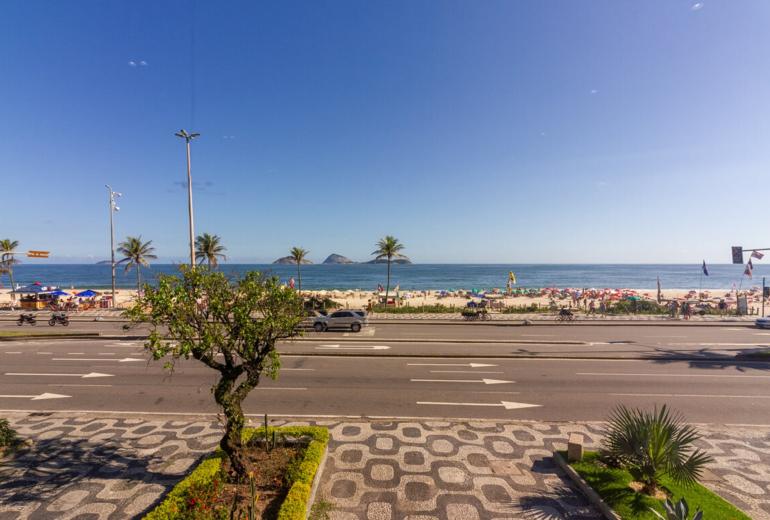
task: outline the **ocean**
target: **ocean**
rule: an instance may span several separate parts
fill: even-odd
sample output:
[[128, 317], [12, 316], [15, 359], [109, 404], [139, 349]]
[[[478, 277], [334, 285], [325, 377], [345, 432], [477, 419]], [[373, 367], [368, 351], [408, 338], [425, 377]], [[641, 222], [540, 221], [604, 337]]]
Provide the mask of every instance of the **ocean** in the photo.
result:
[[[441, 289], [478, 289], [505, 288], [509, 270], [516, 273], [518, 287], [638, 288], [655, 289], [658, 276], [664, 289], [730, 289], [734, 284], [743, 288], [761, 285], [763, 276], [770, 277], [770, 266], [756, 263], [752, 280], [743, 275], [744, 266], [727, 264], [708, 266], [710, 276], [701, 276], [701, 265], [643, 264], [434, 264], [393, 265], [391, 287], [398, 284], [402, 290]], [[45, 285], [67, 287], [102, 289], [110, 286], [110, 265], [44, 264], [19, 264], [14, 269], [15, 283], [26, 284], [38, 281]], [[324, 265], [302, 265], [302, 283], [304, 289], [354, 289], [373, 290], [386, 281], [386, 265], [380, 264]], [[224, 264], [219, 267], [224, 273], [236, 275], [252, 269], [279, 276], [284, 281], [296, 276], [296, 266], [264, 264]], [[177, 270], [177, 265], [159, 264], [142, 270], [143, 279], [152, 283], [159, 274], [174, 274]], [[121, 288], [135, 287], [135, 275], [133, 271], [126, 273], [118, 266], [117, 285]], [[8, 277], [1, 275], [2, 288], [8, 288]]]

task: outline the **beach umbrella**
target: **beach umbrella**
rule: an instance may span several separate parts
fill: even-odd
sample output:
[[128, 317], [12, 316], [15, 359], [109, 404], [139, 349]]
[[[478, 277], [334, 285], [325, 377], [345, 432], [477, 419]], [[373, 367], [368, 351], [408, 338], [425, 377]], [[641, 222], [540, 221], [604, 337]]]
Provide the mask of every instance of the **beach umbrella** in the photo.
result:
[[89, 290], [85, 290], [75, 294], [79, 297], [89, 298], [97, 296], [99, 293], [96, 292], [92, 290], [88, 289]]
[[69, 293], [59, 289], [60, 290], [58, 290], [51, 292], [51, 295], [56, 296], [69, 296]]

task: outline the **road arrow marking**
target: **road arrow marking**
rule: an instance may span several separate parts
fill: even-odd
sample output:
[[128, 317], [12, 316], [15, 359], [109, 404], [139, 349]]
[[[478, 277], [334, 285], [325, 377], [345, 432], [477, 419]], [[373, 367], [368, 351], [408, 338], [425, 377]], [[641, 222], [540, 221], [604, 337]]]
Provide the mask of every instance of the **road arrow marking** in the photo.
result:
[[93, 373], [81, 374], [66, 374], [44, 373], [5, 373], [6, 376], [41, 376], [64, 377], [94, 378], [110, 377], [114, 376], [111, 374], [107, 374], [99, 373], [91, 372]]
[[515, 402], [502, 401], [499, 403], [468, 403], [446, 402], [417, 402], [418, 405], [434, 405], [457, 406], [469, 406], [492, 407], [503, 407], [507, 410], [529, 408], [543, 406], [536, 404], [521, 403]]
[[123, 363], [124, 362], [140, 362], [145, 360], [138, 358], [132, 358], [127, 358], [120, 359], [102, 358], [52, 358], [52, 360], [57, 361], [99, 361], [104, 362], [115, 361]]
[[49, 393], [44, 393], [37, 395], [0, 395], [0, 398], [23, 398], [33, 400], [44, 400], [66, 398], [72, 397], [68, 395]]
[[504, 384], [515, 383], [513, 381], [490, 379], [466, 380], [454, 380], [432, 379], [411, 379], [410, 382], [436, 382], [459, 383], [483, 383], [488, 385], [493, 384]]
[[315, 347], [318, 350], [386, 350], [392, 348], [388, 346], [377, 345], [371, 346], [347, 346], [343, 347], [339, 345], [322, 345]]
[[407, 363], [407, 366], [455, 366], [476, 368], [485, 367], [494, 367], [499, 366], [494, 364], [474, 363], [451, 363], [447, 364], [429, 363]]

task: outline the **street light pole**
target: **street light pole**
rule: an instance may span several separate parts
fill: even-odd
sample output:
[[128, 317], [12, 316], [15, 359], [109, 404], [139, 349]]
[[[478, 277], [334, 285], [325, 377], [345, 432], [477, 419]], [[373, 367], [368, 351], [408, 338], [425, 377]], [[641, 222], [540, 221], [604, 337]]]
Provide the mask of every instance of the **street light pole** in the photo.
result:
[[188, 206], [189, 228], [189, 243], [190, 253], [191, 269], [195, 269], [195, 257], [194, 242], [195, 238], [194, 231], [194, 221], [193, 204], [192, 191], [191, 168], [190, 142], [195, 138], [199, 137], [200, 133], [189, 133], [183, 129], [174, 134], [181, 138], [185, 139], [186, 143], [187, 171]]
[[122, 194], [112, 190], [111, 186], [105, 185], [108, 190], [109, 196], [109, 210], [110, 232], [111, 256], [111, 283], [112, 293], [111, 306], [114, 308], [116, 304], [116, 274], [115, 251], [115, 238], [113, 218], [113, 213], [119, 211], [119, 207], [116, 204], [116, 197], [122, 196]]

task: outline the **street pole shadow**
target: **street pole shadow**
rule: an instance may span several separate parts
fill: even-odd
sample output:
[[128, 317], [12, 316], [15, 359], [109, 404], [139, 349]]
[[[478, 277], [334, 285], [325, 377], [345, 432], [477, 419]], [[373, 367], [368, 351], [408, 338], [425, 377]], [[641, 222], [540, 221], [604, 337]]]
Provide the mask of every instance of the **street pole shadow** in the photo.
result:
[[658, 364], [687, 363], [690, 368], [710, 370], [722, 370], [730, 368], [734, 368], [739, 371], [744, 372], [749, 369], [758, 370], [770, 370], [770, 356], [767, 361], [756, 358], [757, 354], [768, 352], [767, 347], [758, 347], [733, 351], [729, 354], [715, 351], [705, 348], [694, 351], [683, 351], [660, 349], [644, 358]]

